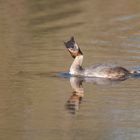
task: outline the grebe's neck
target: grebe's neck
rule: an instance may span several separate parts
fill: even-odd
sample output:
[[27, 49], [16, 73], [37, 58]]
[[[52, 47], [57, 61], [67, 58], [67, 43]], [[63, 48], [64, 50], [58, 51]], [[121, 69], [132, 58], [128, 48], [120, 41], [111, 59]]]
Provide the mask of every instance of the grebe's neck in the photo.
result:
[[76, 56], [70, 68], [70, 74], [74, 75], [78, 75], [82, 74], [83, 70], [82, 65], [83, 59], [83, 55], [79, 55], [77, 56]]

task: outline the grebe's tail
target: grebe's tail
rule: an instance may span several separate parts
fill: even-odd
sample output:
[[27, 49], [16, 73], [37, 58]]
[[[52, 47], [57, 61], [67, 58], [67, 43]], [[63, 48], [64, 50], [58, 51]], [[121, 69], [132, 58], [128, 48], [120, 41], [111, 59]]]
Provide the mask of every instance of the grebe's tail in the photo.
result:
[[130, 74], [135, 74], [133, 75], [137, 74], [140, 74], [140, 70], [132, 70], [131, 69]]

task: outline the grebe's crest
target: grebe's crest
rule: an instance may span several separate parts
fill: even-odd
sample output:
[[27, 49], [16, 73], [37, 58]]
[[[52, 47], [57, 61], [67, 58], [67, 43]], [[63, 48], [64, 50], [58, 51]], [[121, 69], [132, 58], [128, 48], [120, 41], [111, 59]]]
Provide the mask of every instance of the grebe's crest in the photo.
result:
[[73, 58], [74, 58], [79, 55], [82, 55], [83, 54], [80, 49], [76, 42], [75, 41], [74, 37], [71, 37], [71, 39], [69, 41], [65, 42], [64, 43], [66, 47], [70, 53]]

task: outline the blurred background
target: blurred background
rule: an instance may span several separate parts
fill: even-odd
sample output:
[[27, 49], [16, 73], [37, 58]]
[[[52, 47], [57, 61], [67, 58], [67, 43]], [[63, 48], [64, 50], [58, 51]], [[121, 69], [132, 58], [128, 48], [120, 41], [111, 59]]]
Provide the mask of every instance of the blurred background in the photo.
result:
[[129, 69], [140, 69], [140, 0], [119, 0], [115, 1], [109, 0], [104, 1], [100, 0], [50, 0], [1, 0], [0, 3], [0, 139], [5, 140], [68, 140], [140, 140], [140, 134], [140, 78], [131, 78], [118, 84], [100, 85], [97, 83], [83, 83], [85, 92], [83, 100], [78, 110], [74, 113], [70, 113], [64, 106], [74, 90], [70, 86], [70, 80], [55, 76], [61, 72], [67, 72], [73, 60], [65, 48], [63, 42], [68, 40], [73, 35], [84, 53], [84, 66], [101, 63], [111, 63], [123, 66]]

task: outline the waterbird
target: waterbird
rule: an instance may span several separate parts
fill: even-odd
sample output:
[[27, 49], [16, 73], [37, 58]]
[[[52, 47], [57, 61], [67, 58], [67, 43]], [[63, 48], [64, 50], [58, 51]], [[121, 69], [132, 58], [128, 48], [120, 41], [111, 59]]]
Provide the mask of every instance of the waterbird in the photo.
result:
[[84, 56], [83, 53], [74, 38], [75, 37], [71, 37], [69, 41], [64, 42], [66, 48], [67, 48], [71, 55], [74, 59], [74, 60], [70, 67], [69, 72], [72, 76], [76, 76], [93, 77], [106, 78], [116, 80], [125, 79], [129, 77], [129, 76], [140, 72], [133, 70], [129, 70], [123, 67], [110, 64], [101, 64], [93, 65], [89, 67], [83, 68], [82, 65], [83, 60]]

